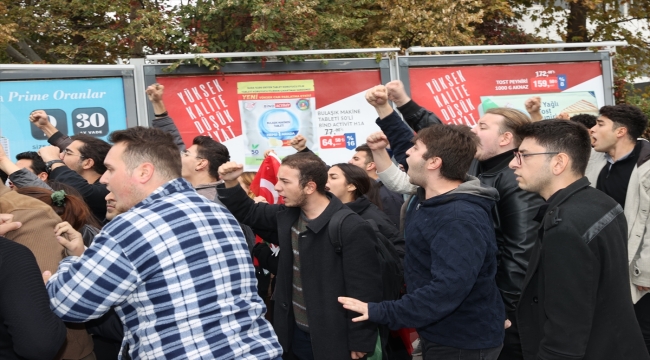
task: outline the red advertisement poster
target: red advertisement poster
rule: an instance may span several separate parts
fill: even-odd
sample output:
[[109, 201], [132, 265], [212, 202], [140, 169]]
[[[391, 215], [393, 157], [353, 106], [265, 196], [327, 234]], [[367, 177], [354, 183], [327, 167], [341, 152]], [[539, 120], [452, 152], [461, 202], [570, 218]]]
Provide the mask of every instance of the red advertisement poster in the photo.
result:
[[486, 109], [498, 106], [512, 107], [525, 111], [524, 101], [531, 96], [540, 96], [542, 100], [542, 113], [545, 118], [551, 118], [563, 111], [578, 111], [592, 113], [604, 105], [604, 90], [601, 63], [595, 62], [536, 64], [439, 67], [409, 69], [411, 92], [414, 101], [437, 114], [446, 124], [464, 124], [473, 127]]
[[368, 135], [379, 129], [375, 124], [376, 112], [364, 99], [365, 90], [381, 83], [380, 70], [327, 72], [283, 74], [250, 74], [195, 76], [162, 76], [157, 78], [158, 82], [165, 86], [164, 100], [170, 115], [179, 129], [185, 143], [190, 144], [195, 136], [202, 135], [208, 136], [228, 146], [232, 160], [244, 163], [247, 170], [257, 170], [263, 158], [263, 152], [271, 148], [281, 157], [295, 152], [287, 141], [298, 134], [305, 136], [308, 147], [318, 154], [329, 164], [348, 161], [357, 145], [363, 143]]

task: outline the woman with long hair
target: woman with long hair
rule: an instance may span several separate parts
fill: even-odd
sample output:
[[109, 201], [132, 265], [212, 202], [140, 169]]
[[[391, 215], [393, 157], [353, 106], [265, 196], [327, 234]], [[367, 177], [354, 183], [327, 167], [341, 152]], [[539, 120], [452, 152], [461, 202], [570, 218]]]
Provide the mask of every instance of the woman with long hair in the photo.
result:
[[81, 196], [72, 195], [77, 191], [62, 184], [58, 184], [52, 183], [53, 188], [62, 187], [62, 190], [52, 191], [44, 188], [36, 187], [32, 187], [14, 188], [18, 193], [35, 198], [47, 204], [60, 216], [62, 220], [68, 222], [76, 230], [82, 233], [85, 245], [89, 246], [96, 234], [98, 233], [102, 226], [96, 218]]
[[354, 165], [343, 163], [332, 165], [328, 172], [328, 180], [325, 188], [352, 210], [366, 220], [372, 220], [376, 223], [379, 230], [395, 247], [401, 260], [403, 261], [405, 250], [404, 251], [405, 243], [403, 238], [388, 216], [382, 212], [375, 202], [379, 199], [377, 187], [373, 186], [373, 181], [364, 170]]

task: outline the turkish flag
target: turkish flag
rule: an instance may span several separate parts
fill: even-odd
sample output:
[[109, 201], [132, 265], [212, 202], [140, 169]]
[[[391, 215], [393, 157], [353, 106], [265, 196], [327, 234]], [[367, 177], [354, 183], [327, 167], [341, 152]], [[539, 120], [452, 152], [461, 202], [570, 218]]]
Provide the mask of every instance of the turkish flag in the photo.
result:
[[269, 204], [283, 204], [284, 202], [282, 198], [278, 194], [274, 187], [277, 180], [277, 173], [280, 166], [280, 161], [275, 153], [271, 152], [263, 161], [257, 173], [250, 186], [250, 189], [255, 196], [263, 196]]
[[[283, 204], [284, 202], [277, 192], [274, 187], [277, 180], [277, 175], [280, 164], [280, 160], [274, 152], [271, 152], [263, 161], [256, 175], [251, 183], [250, 188], [251, 192], [256, 196], [263, 196], [269, 204]], [[259, 243], [263, 241], [259, 236], [256, 236], [256, 243]], [[254, 265], [259, 266], [258, 258], [254, 258]], [[272, 250], [277, 246], [269, 244]]]

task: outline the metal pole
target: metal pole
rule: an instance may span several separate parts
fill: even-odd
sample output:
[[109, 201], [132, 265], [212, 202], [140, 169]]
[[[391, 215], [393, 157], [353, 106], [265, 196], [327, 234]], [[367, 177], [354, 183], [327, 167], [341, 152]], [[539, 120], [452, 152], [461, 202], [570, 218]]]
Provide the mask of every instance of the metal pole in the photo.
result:
[[67, 64], [0, 64], [0, 70], [85, 70], [89, 71], [94, 70], [133, 70], [133, 66], [129, 65], [95, 65], [87, 64], [89, 65]]
[[138, 125], [148, 127], [149, 125], [149, 118], [147, 100], [145, 93], [144, 71], [143, 67], [145, 63], [145, 60], [141, 58], [130, 59], [130, 63], [134, 68], [134, 79], [135, 95]]
[[193, 59], [197, 57], [210, 58], [232, 58], [255, 57], [287, 56], [310, 55], [344, 54], [365, 53], [372, 53], [395, 52], [400, 50], [400, 48], [368, 48], [364, 49], [337, 49], [315, 50], [303, 50], [281, 51], [255, 52], [244, 52], [191, 54], [175, 54], [161, 55], [163, 54], [149, 55], [145, 58], [148, 60], [180, 60]]
[[537, 44], [496, 45], [455, 46], [433, 47], [411, 47], [406, 50], [406, 57], [411, 53], [434, 52], [472, 51], [501, 50], [515, 50], [538, 49], [578, 48], [585, 47], [607, 47], [626, 46], [628, 45], [627, 41], [608, 41], [606, 42], [594, 42], [572, 43]]

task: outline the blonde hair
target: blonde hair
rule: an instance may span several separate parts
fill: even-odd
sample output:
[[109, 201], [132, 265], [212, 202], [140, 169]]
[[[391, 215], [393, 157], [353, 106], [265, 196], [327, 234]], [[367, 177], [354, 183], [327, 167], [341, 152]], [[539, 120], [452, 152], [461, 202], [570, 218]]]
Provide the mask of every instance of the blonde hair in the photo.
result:
[[248, 191], [247, 195], [251, 198], [254, 198], [255, 196], [250, 189], [250, 186], [253, 180], [256, 175], [256, 172], [253, 172], [249, 171], [247, 172], [243, 172], [240, 176], [241, 181], [248, 187]]
[[498, 107], [489, 109], [484, 113], [494, 114], [502, 116], [503, 120], [500, 125], [500, 133], [503, 134], [506, 132], [512, 133], [513, 137], [513, 142], [516, 148], [522, 143], [522, 139], [517, 133], [517, 129], [524, 125], [528, 124], [532, 122], [528, 115], [518, 110], [511, 108]]

